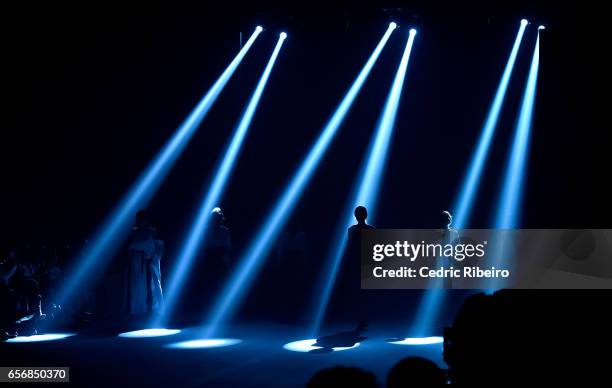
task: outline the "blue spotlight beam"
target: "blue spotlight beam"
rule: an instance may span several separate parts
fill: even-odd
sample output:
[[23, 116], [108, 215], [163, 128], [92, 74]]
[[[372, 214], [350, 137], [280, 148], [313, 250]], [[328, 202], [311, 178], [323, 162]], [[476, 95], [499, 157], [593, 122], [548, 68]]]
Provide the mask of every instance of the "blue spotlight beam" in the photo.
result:
[[[523, 194], [523, 190], [534, 108], [539, 64], [539, 36], [540, 28], [538, 33], [527, 80], [523, 95], [514, 135], [506, 168], [495, 216], [493, 222], [496, 229], [511, 229], [518, 228]], [[501, 265], [504, 258], [509, 257], [514, 247], [514, 242], [511, 235], [502, 235], [495, 243], [496, 249], [493, 253], [493, 263], [497, 268]], [[489, 279], [486, 291], [491, 292], [504, 287], [506, 282], [499, 279]], [[512, 267], [513, 262], [505, 262], [505, 268]]]
[[157, 317], [153, 322], [153, 326], [157, 327], [166, 323], [170, 316], [175, 306], [184, 282], [186, 274], [203, 243], [205, 229], [210, 217], [211, 212], [223, 195], [224, 190], [233, 170], [234, 166], [268, 80], [287, 34], [282, 32], [257, 85], [249, 101], [220, 162], [214, 177], [203, 199], [178, 256], [177, 260], [166, 290], [165, 313]]
[[524, 32], [528, 22], [523, 19], [518, 32], [505, 68], [489, 111], [474, 153], [471, 160], [456, 202], [453, 208], [454, 224], [454, 228], [464, 228], [468, 225], [471, 211], [480, 179], [484, 168], [490, 147], [491, 142], [494, 135], [500, 113], [517, 56]]
[[131, 220], [137, 210], [147, 204], [159, 188], [172, 167], [227, 83], [246, 54], [263, 29], [258, 26], [240, 51], [187, 118], [144, 170], [101, 226], [67, 278], [67, 282], [57, 295], [56, 303], [63, 304], [81, 290], [82, 285], [87, 277], [92, 277], [96, 270], [101, 270], [112, 257], [129, 231]]
[[[538, 29], [538, 33], [527, 80], [523, 95], [514, 135], [506, 168], [495, 216], [493, 222], [496, 229], [511, 229], [518, 228], [520, 223], [521, 204], [524, 190], [524, 184], [534, 110], [539, 64], [539, 34], [542, 30]], [[502, 235], [496, 243], [496, 249], [493, 264], [499, 267], [504, 257], [508, 257], [514, 246], [511, 235]], [[498, 279], [489, 279], [487, 290], [491, 292], [504, 287], [505, 282]], [[513, 263], [509, 262], [505, 265], [510, 268]]]
[[511, 152], [509, 158], [496, 215], [494, 222], [495, 227], [499, 229], [511, 229], [519, 226], [519, 220], [525, 175], [532, 124], [537, 82], [537, 78], [539, 65], [539, 30], [527, 81], [523, 96], [519, 115], [515, 131]]
[[354, 191], [344, 211], [342, 221], [339, 225], [328, 254], [328, 269], [322, 273], [326, 277], [323, 282], [322, 293], [316, 300], [314, 319], [311, 335], [317, 336], [328, 304], [347, 243], [347, 229], [352, 223], [353, 208], [358, 205], [366, 206], [370, 210], [369, 214], [373, 214], [377, 203], [377, 198], [386, 160], [388, 150], [393, 131], [410, 54], [412, 50], [416, 30], [411, 29], [402, 57], [383, 110], [379, 119], [378, 125], [368, 151], [366, 160], [364, 159], [360, 177], [356, 180]]
[[218, 300], [214, 304], [207, 321], [208, 325], [204, 333], [206, 337], [212, 336], [217, 330], [220, 323], [226, 321], [237, 308], [242, 298], [249, 288], [252, 281], [270, 249], [275, 239], [282, 229], [331, 142], [358, 94], [396, 25], [390, 25], [364, 66], [324, 128], [298, 170], [292, 178], [287, 187], [268, 216], [259, 232], [248, 246], [237, 268], [223, 288]]
[[439, 288], [430, 288], [425, 290], [424, 290], [416, 315], [416, 319], [412, 326], [409, 335], [412, 337], [420, 337], [432, 335], [433, 328], [438, 317], [440, 308], [447, 294], [446, 290]]
[[[523, 19], [516, 37], [510, 54], [483, 127], [482, 131], [459, 192], [452, 210], [454, 227], [459, 229], [468, 227], [475, 196], [487, 158], [507, 89], [525, 30], [528, 24], [527, 20]], [[420, 336], [428, 334], [436, 319], [445, 296], [445, 289], [432, 288], [424, 291], [410, 334], [414, 336]]]

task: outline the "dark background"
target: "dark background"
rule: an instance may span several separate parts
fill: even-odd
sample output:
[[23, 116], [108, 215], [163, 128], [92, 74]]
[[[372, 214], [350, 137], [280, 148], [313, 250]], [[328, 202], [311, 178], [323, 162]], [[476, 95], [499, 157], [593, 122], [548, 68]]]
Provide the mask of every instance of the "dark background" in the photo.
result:
[[476, 205], [472, 228], [490, 225], [539, 23], [547, 26], [541, 37], [541, 55], [533, 131], [521, 227], [538, 228], [610, 227], [607, 115], [607, 64], [603, 62], [609, 45], [603, 10], [594, 3], [530, 2], [525, 1], [476, 3], [403, 1], [286, 4], [228, 1], [218, 4], [178, 5], [170, 1], [127, 5], [105, 1], [4, 4], [0, 12], [2, 33], [2, 140], [0, 227], [3, 249], [17, 243], [77, 240], [91, 233], [227, 65], [257, 24], [265, 28], [149, 207], [154, 223], [173, 253], [194, 214], [204, 186], [282, 30], [288, 34], [221, 204], [238, 248], [248, 242], [391, 21], [402, 26], [392, 36], [301, 201], [295, 217], [315, 242], [315, 250], [324, 250], [346, 200], [399, 61], [409, 26], [419, 29], [411, 57], [375, 221], [378, 227], [437, 227], [441, 210], [451, 207], [523, 16], [532, 22], [525, 33]]

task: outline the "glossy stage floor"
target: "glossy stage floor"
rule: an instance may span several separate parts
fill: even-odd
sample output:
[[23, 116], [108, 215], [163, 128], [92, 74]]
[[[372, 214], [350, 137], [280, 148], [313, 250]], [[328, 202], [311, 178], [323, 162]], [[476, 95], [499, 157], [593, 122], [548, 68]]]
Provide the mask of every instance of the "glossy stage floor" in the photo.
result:
[[195, 342], [199, 329], [187, 328], [173, 335], [131, 338], [120, 337], [118, 328], [90, 329], [62, 339], [36, 342], [9, 342], [0, 344], [3, 364], [17, 367], [34, 366], [70, 366], [70, 382], [81, 385], [102, 384], [134, 384], [152, 386], [268, 387], [277, 386], [289, 387], [304, 386], [310, 377], [320, 369], [340, 365], [360, 367], [376, 374], [379, 383], [383, 383], [390, 368], [399, 360], [408, 356], [421, 356], [436, 362], [441, 368], [446, 368], [442, 358], [443, 345], [438, 338], [416, 344], [394, 344], [399, 339], [392, 328], [370, 327], [361, 333], [348, 326], [334, 326], [325, 330], [326, 337], [316, 346], [303, 334], [308, 332], [307, 328], [271, 323], [255, 323], [236, 326], [227, 331], [229, 341]]

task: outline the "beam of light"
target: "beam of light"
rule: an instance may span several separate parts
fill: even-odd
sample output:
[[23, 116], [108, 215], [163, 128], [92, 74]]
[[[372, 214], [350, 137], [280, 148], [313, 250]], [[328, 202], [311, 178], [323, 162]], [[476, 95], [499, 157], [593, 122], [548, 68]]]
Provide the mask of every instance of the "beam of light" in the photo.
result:
[[147, 338], [167, 336], [178, 334], [182, 330], [176, 329], [153, 328], [155, 329], [146, 329], [127, 332], [122, 333], [117, 336], [125, 338]]
[[[526, 84], [523, 95], [514, 135], [495, 216], [493, 222], [495, 229], [514, 229], [520, 226], [520, 216], [524, 191], [524, 184], [533, 117], [539, 65], [539, 44], [540, 38], [538, 29], [538, 33]], [[501, 267], [503, 257], [510, 257], [514, 245], [512, 235], [505, 234], [500, 236], [495, 245], [493, 260], [493, 266]], [[504, 281], [499, 279], [489, 279], [486, 292], [491, 294], [494, 290], [504, 288]], [[511, 267], [513, 263], [507, 262], [505, 267]]]
[[[291, 342], [284, 345], [283, 348], [289, 351], [298, 352], [309, 352], [321, 349], [323, 348], [320, 346], [314, 346], [318, 339], [306, 339], [304, 340], [300, 340]], [[352, 346], [348, 347], [333, 347], [332, 351], [336, 352], [337, 351], [341, 351], [351, 349], [358, 347], [361, 343], [356, 343]]]
[[220, 323], [228, 318], [238, 306], [241, 299], [249, 288], [252, 281], [274, 242], [294, 208], [340, 126], [394, 29], [390, 25], [382, 38], [337, 108], [323, 129], [318, 138], [272, 210], [267, 217], [258, 233], [248, 246], [236, 270], [225, 285], [219, 297], [215, 303], [208, 318], [208, 328], [204, 332], [205, 336], [210, 336], [217, 330]]
[[444, 338], [439, 336], [433, 336], [429, 337], [412, 337], [406, 338], [402, 340], [396, 341], [389, 341], [389, 343], [397, 345], [429, 345], [443, 343]]
[[167, 345], [164, 347], [174, 349], [196, 349], [213, 348], [230, 346], [238, 344], [243, 341], [239, 339], [217, 338], [212, 338], [210, 339], [200, 339], [184, 341]]
[[67, 278], [64, 287], [59, 291], [55, 303], [63, 305], [78, 292], [82, 291], [83, 284], [97, 272], [99, 272], [112, 257], [129, 231], [132, 218], [137, 210], [145, 206], [159, 188], [172, 167], [194, 134], [208, 112], [261, 31], [262, 27], [257, 27], [252, 35], [229, 65], [189, 115], [141, 174], [101, 226], [92, 240], [78, 259], [76, 266]]
[[523, 190], [533, 116], [539, 64], [539, 34], [538, 34], [526, 86], [523, 95], [510, 155], [506, 170], [504, 181], [494, 223], [495, 227], [499, 229], [510, 229], [518, 227], [523, 194]]
[[47, 334], [43, 334], [28, 336], [18, 336], [14, 338], [10, 338], [4, 342], [11, 343], [24, 343], [39, 342], [60, 340], [77, 335], [74, 333], [49, 333]]
[[327, 257], [328, 269], [322, 272], [326, 278], [322, 281], [321, 295], [315, 300], [316, 306], [314, 310], [314, 321], [311, 334], [317, 336], [328, 304], [347, 243], [347, 228], [352, 224], [354, 207], [358, 205], [365, 206], [372, 215], [375, 209], [381, 180], [394, 127], [407, 67], [415, 36], [417, 30], [411, 29], [402, 57], [380, 117], [366, 157], [363, 162], [360, 175], [357, 179], [352, 194], [338, 226]]
[[493, 101], [489, 111], [479, 139], [465, 176], [458, 196], [452, 212], [455, 220], [455, 228], [459, 229], [464, 228], [468, 225], [471, 211], [480, 180], [487, 158], [505, 96], [525, 29], [528, 23], [525, 19], [523, 19], [499, 84]]
[[444, 298], [448, 295], [445, 289], [438, 286], [442, 279], [439, 279], [436, 285], [429, 285], [430, 287], [424, 291], [415, 316], [416, 318], [409, 335], [417, 337], [425, 336], [432, 333], [434, 330], [434, 323], [438, 316], [440, 308], [443, 304]]
[[[520, 227], [520, 218], [524, 189], [524, 184], [533, 117], [539, 65], [539, 46], [540, 38], [538, 29], [538, 33], [526, 84], [523, 95], [514, 135], [502, 185], [500, 196], [493, 222], [495, 229], [514, 229]], [[512, 267], [512, 262], [501, 263], [504, 258], [511, 257], [514, 246], [513, 235], [503, 234], [497, 239], [493, 259], [493, 265], [497, 267], [504, 266], [508, 268]], [[502, 279], [489, 279], [486, 292], [491, 293], [495, 290], [504, 287], [505, 283]]]
[[165, 311], [154, 319], [152, 323], [152, 327], [164, 326], [170, 317], [178, 299], [187, 274], [205, 239], [206, 226], [209, 222], [212, 209], [217, 205], [223, 194], [225, 188], [230, 177], [260, 100], [270, 75], [287, 34], [282, 33], [261, 76], [227, 147], [223, 157], [219, 162], [215, 175], [203, 197], [199, 208], [183, 243], [166, 289]]
[[[455, 229], [462, 229], [468, 227], [472, 209], [478, 187], [487, 158], [507, 89], [522, 40], [528, 21], [523, 19], [516, 37], [510, 54], [480, 135], [478, 142], [471, 159], [465, 176], [452, 211]], [[421, 336], [432, 330], [432, 326], [439, 312], [440, 306], [446, 294], [446, 290], [439, 288], [430, 288], [425, 290], [416, 315], [416, 320], [410, 335]]]

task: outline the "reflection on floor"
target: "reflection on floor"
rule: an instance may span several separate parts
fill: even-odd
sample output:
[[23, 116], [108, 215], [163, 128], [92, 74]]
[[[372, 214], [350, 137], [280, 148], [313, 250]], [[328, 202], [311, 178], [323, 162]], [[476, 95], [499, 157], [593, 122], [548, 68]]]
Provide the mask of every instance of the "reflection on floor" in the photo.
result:
[[308, 327], [293, 327], [277, 324], [262, 324], [238, 325], [224, 333], [228, 338], [207, 339], [197, 338], [198, 329], [188, 328], [174, 334], [160, 337], [121, 338], [117, 336], [121, 330], [94, 331], [83, 333], [61, 340], [31, 343], [0, 343], [0, 350], [13, 365], [69, 366], [71, 381], [83, 384], [119, 382], [152, 385], [198, 386], [203, 385], [215, 387], [232, 386], [303, 386], [317, 370], [338, 365], [344, 365], [360, 367], [376, 374], [379, 382], [383, 382], [388, 371], [396, 362], [405, 357], [418, 355], [429, 359], [446, 369], [442, 359], [442, 343], [437, 342], [411, 346], [398, 346], [388, 342], [390, 330], [380, 327], [371, 327], [366, 329], [343, 326], [331, 327], [317, 340], [301, 335], [308, 332]]

